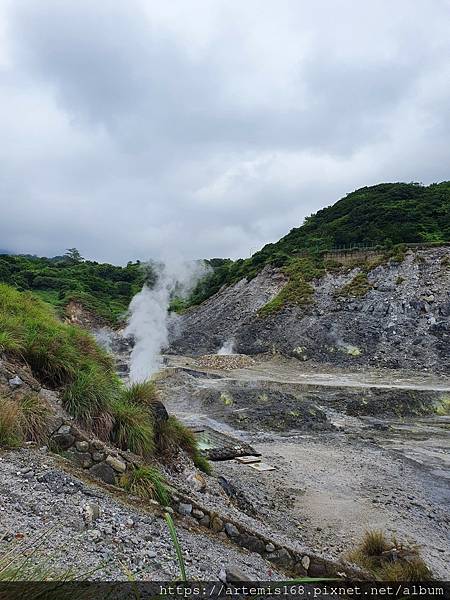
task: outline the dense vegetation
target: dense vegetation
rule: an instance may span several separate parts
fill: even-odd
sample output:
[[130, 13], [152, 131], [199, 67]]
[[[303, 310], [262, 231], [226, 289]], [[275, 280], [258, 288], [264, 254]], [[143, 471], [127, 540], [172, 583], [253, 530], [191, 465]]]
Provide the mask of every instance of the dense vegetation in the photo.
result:
[[83, 260], [76, 249], [72, 249], [64, 256], [49, 258], [42, 258], [31, 256], [0, 255], [0, 281], [12, 285], [20, 290], [30, 290], [57, 308], [62, 308], [71, 300], [77, 300], [97, 315], [112, 323], [116, 322], [124, 314], [133, 295], [139, 291], [146, 280], [152, 280], [153, 273], [150, 267], [141, 265], [138, 261], [134, 263], [130, 262], [124, 267]]
[[[84, 428], [92, 430], [101, 439], [111, 442], [125, 450], [129, 449], [145, 458], [166, 454], [181, 448], [187, 451], [200, 468], [208, 468], [198, 453], [195, 438], [173, 417], [167, 423], [162, 423], [155, 417], [158, 398], [155, 384], [150, 381], [135, 384], [127, 389], [115, 373], [113, 358], [98, 346], [93, 338], [83, 329], [61, 322], [52, 307], [29, 292], [20, 292], [5, 284], [0, 284], [0, 354], [27, 362], [34, 376], [43, 384], [60, 391], [64, 407]], [[33, 439], [39, 437], [46, 414], [44, 409], [34, 397], [24, 398], [17, 405], [9, 397], [0, 397], [0, 444], [16, 445], [25, 439]]]
[[309, 254], [313, 256], [330, 249], [359, 245], [391, 247], [403, 243], [450, 242], [450, 181], [427, 186], [411, 183], [387, 183], [358, 189], [332, 205], [307, 218], [302, 226], [294, 229], [276, 243], [268, 244], [249, 258], [235, 261], [220, 259], [208, 260], [213, 272], [199, 283], [186, 305], [198, 304], [219, 290], [222, 286], [231, 284], [244, 277], [251, 279], [267, 264], [279, 267], [287, 266], [300, 255]]

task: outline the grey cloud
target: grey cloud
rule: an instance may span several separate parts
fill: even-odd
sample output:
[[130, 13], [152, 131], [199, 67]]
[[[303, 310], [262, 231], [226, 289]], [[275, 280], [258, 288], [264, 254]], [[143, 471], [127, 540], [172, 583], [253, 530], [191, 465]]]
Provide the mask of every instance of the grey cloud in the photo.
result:
[[[408, 1], [394, 4], [380, 0], [376, 8], [322, 1], [309, 6], [293, 1], [260, 3], [250, 0], [246, 3], [192, 1], [189, 5], [173, 3], [170, 15], [161, 2], [102, 2], [42, 0], [33, 3], [17, 0], [7, 5], [6, 67], [0, 60], [0, 133], [4, 141], [0, 149], [0, 206], [4, 217], [0, 224], [0, 247], [51, 254], [76, 244], [89, 257], [118, 261], [164, 255], [170, 247], [188, 256], [243, 256], [299, 225], [303, 217], [358, 186], [385, 180], [418, 180], [426, 182], [448, 178], [448, 100], [450, 85], [441, 75], [449, 69], [450, 27], [443, 25], [447, 4], [417, 1], [415, 13]], [[199, 29], [205, 38], [200, 44]]]

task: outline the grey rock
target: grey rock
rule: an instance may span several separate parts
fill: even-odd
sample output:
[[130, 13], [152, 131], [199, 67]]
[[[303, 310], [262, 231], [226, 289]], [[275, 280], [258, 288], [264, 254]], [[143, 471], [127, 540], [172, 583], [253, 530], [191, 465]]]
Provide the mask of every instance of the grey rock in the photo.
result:
[[90, 468], [89, 472], [96, 477], [97, 477], [106, 483], [111, 484], [115, 484], [116, 480], [115, 479], [115, 472], [112, 467], [105, 463], [98, 463]]
[[203, 518], [205, 515], [205, 514], [202, 510], [194, 508], [192, 511], [192, 516], [199, 520]]
[[251, 581], [251, 578], [246, 575], [245, 573], [235, 566], [231, 566], [225, 569], [226, 581], [228, 583], [234, 583], [246, 581]]
[[289, 552], [284, 548], [280, 548], [280, 549], [266, 556], [270, 561], [279, 566], [287, 568], [291, 566], [293, 561], [291, 556]]
[[86, 452], [81, 452], [73, 451], [75, 452], [71, 452], [71, 457], [77, 465], [85, 469], [89, 468], [91, 467], [93, 463], [92, 458], [90, 454]]
[[178, 513], [184, 516], [187, 516], [191, 514], [193, 509], [192, 504], [184, 503], [180, 503], [177, 509]]
[[126, 470], [126, 463], [117, 458], [110, 455], [106, 458], [106, 463], [116, 471], [119, 473], [124, 473]]
[[92, 458], [94, 462], [100, 462], [104, 460], [105, 458], [105, 454], [100, 452], [95, 451], [95, 452], [92, 453]]
[[301, 560], [301, 563], [303, 567], [307, 570], [308, 570], [310, 566], [310, 561], [311, 563], [309, 556], [305, 555], [304, 555]]
[[209, 527], [210, 523], [210, 519], [209, 515], [205, 515], [205, 516], [201, 518], [199, 522], [200, 524], [201, 525], [205, 527]]
[[225, 526], [225, 531], [228, 536], [232, 538], [239, 536], [239, 530], [231, 523], [226, 523]]
[[89, 448], [89, 443], [86, 441], [77, 441], [75, 445], [77, 450], [80, 452], [84, 453], [88, 452]]
[[13, 388], [17, 388], [23, 385], [23, 383], [24, 383], [20, 377], [16, 375], [8, 381], [9, 385]]
[[96, 503], [92, 502], [88, 502], [82, 507], [81, 512], [85, 523], [87, 527], [92, 527], [93, 523], [100, 517], [100, 506]]
[[60, 433], [58, 432], [52, 436], [51, 440], [51, 444], [57, 449], [66, 450], [72, 446], [75, 440], [74, 436], [69, 433]]
[[64, 435], [70, 434], [71, 432], [71, 426], [69, 425], [63, 425], [58, 429], [58, 433]]
[[245, 548], [246, 548], [252, 552], [255, 552], [262, 555], [265, 551], [265, 544], [262, 540], [255, 536], [244, 534], [240, 534], [236, 540], [238, 544]]
[[265, 547], [266, 552], [271, 553], [273, 553], [275, 550], [275, 546], [271, 543], [267, 543]]

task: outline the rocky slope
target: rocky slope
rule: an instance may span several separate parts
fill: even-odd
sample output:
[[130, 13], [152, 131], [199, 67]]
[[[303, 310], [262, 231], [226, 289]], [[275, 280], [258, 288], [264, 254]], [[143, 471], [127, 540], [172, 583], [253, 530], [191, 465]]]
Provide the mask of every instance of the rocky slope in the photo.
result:
[[280, 310], [263, 317], [257, 313], [267, 302], [276, 296], [286, 283], [286, 276], [279, 270], [267, 267], [255, 278], [248, 282], [244, 279], [232, 286], [223, 289], [199, 306], [183, 315], [172, 334], [171, 351], [180, 354], [199, 355], [216, 351], [226, 342], [233, 338], [235, 351], [247, 354], [273, 352], [295, 357], [301, 360], [341, 365], [363, 365], [380, 367], [422, 369], [438, 372], [450, 372], [450, 247], [408, 251], [402, 260], [387, 260], [368, 270], [364, 290], [353, 291], [356, 277], [365, 277], [368, 264], [334, 268], [312, 283], [314, 290], [312, 302], [305, 307], [286, 305]]

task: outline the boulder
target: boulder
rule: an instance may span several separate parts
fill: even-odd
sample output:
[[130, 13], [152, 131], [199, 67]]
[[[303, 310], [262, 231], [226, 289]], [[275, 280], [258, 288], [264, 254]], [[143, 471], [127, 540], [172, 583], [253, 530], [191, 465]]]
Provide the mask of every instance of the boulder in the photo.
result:
[[90, 468], [89, 472], [96, 477], [109, 484], [116, 484], [115, 472], [113, 468], [104, 462], [95, 465]]
[[116, 457], [109, 455], [106, 459], [106, 464], [113, 468], [116, 472], [120, 473], [124, 473], [126, 470], [126, 463], [122, 461]]
[[62, 450], [66, 450], [73, 445], [75, 440], [74, 436], [69, 433], [60, 433], [58, 432], [52, 436], [51, 441], [52, 445], [57, 449]]

